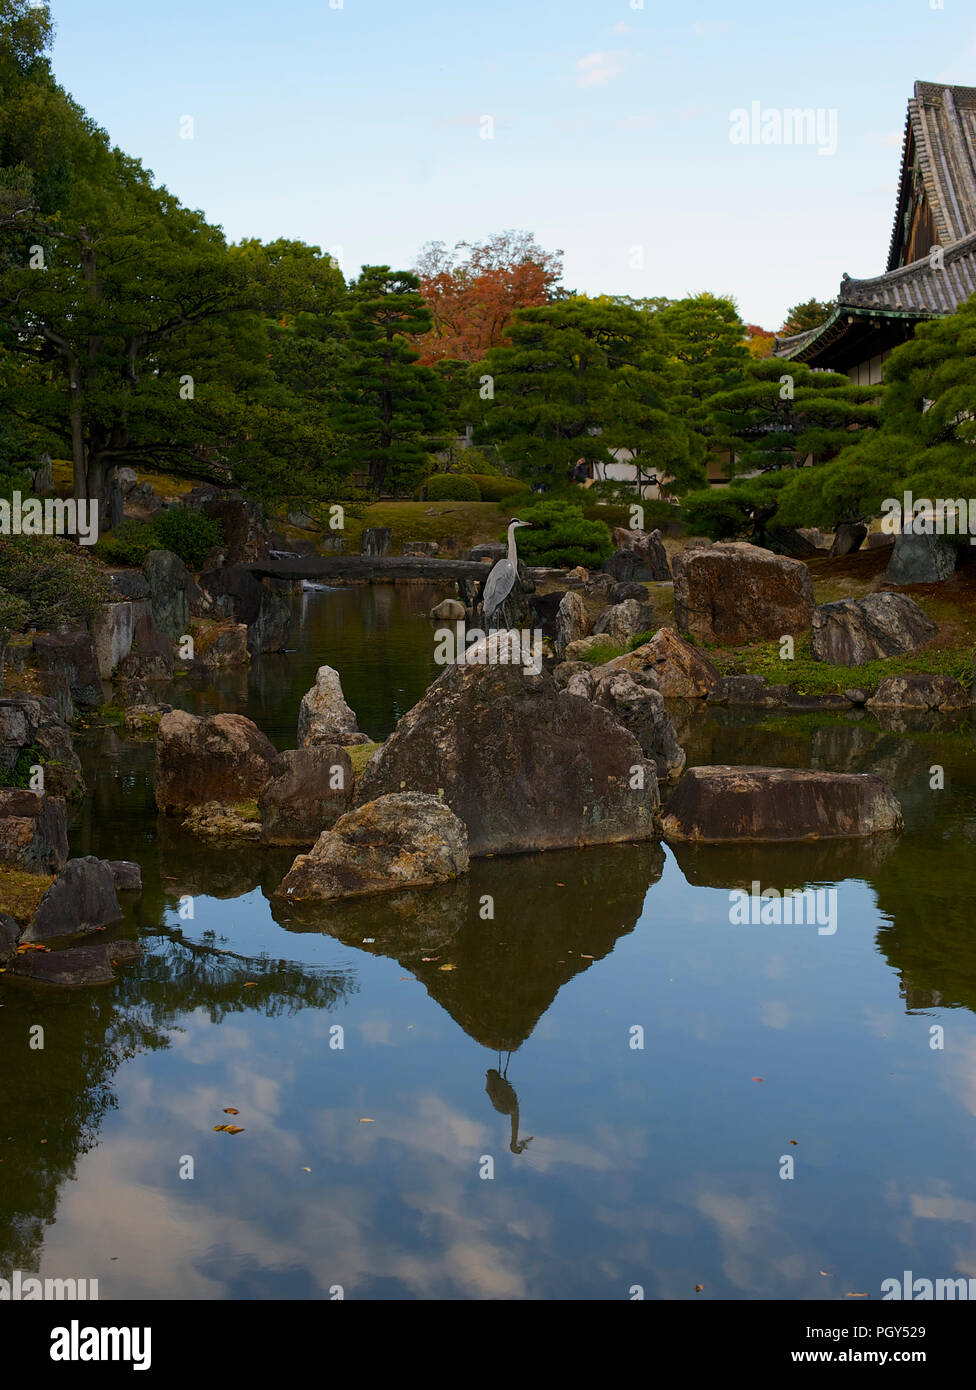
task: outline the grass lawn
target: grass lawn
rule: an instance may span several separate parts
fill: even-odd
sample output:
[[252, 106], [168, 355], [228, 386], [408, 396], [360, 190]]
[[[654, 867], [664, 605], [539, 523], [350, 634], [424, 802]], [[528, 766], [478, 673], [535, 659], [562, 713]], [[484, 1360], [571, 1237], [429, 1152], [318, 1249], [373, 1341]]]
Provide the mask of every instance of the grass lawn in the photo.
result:
[[346, 513], [344, 534], [347, 540], [346, 553], [358, 554], [363, 528], [390, 527], [392, 532], [391, 554], [400, 554], [406, 541], [437, 542], [444, 553], [469, 549], [476, 544], [504, 539], [505, 528], [511, 515], [511, 503], [431, 501], [403, 501], [399, 502], [378, 502], [364, 509], [358, 518]]

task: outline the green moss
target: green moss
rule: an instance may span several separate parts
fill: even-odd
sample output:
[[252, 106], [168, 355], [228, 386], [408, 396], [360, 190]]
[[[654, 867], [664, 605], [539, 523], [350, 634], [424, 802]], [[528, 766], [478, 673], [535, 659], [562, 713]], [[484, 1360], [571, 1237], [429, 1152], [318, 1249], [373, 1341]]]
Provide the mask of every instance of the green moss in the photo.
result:
[[763, 676], [771, 684], [784, 684], [797, 693], [808, 694], [842, 693], [852, 687], [874, 690], [886, 677], [911, 673], [937, 674], [954, 678], [970, 689], [973, 682], [973, 651], [971, 646], [932, 648], [870, 662], [857, 667], [835, 666], [816, 660], [812, 652], [812, 637], [808, 634], [796, 640], [794, 660], [781, 660], [779, 641], [731, 649], [711, 649], [709, 655], [722, 675], [755, 674]]
[[0, 865], [0, 901], [4, 911], [14, 918], [18, 923], [28, 923], [34, 916], [42, 898], [54, 880], [54, 876], [30, 874], [7, 865]]
[[345, 750], [350, 759], [355, 779], [358, 782], [365, 768], [377, 750], [382, 747], [382, 743], [371, 742], [362, 744], [347, 746]]
[[13, 767], [6, 771], [0, 771], [0, 787], [9, 788], [28, 788], [30, 784], [32, 766], [44, 764], [46, 760], [40, 750], [35, 744], [21, 749]]

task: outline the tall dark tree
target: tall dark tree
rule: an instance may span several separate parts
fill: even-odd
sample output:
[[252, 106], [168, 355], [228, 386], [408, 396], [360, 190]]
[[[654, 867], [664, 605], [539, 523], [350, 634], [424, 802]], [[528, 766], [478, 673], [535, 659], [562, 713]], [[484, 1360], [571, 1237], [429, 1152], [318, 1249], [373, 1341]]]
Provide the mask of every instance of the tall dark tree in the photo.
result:
[[579, 457], [587, 460], [598, 474], [617, 459], [619, 451], [645, 473], [669, 477], [682, 487], [700, 473], [693, 458], [689, 431], [673, 409], [664, 340], [653, 316], [611, 301], [575, 298], [515, 312], [509, 331], [510, 345], [493, 348], [479, 369], [490, 382], [490, 393], [474, 403], [477, 442], [496, 443], [508, 463], [531, 482], [558, 486], [566, 480], [567, 470]]
[[338, 401], [332, 414], [335, 427], [343, 439], [344, 450], [352, 466], [368, 470], [371, 489], [378, 494], [385, 489], [409, 487], [421, 478], [432, 450], [441, 446], [441, 435], [448, 425], [443, 403], [444, 391], [441, 379], [432, 369], [418, 365], [419, 355], [407, 340], [430, 331], [431, 315], [419, 291], [419, 277], [408, 271], [392, 271], [388, 266], [366, 266], [351, 287], [348, 308], [344, 311], [345, 350]]

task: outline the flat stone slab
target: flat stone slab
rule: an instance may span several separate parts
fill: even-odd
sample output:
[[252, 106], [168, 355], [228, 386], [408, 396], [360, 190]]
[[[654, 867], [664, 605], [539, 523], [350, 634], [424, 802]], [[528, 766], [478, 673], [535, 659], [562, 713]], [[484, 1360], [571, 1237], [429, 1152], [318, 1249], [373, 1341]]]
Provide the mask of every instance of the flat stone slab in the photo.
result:
[[124, 940], [71, 948], [58, 951], [30, 951], [18, 954], [8, 965], [7, 974], [45, 984], [71, 986], [110, 983], [116, 978], [115, 967], [138, 958], [144, 953], [137, 943]]
[[717, 843], [733, 841], [794, 841], [862, 837], [902, 828], [901, 806], [888, 786], [880, 777], [863, 774], [840, 774], [804, 769], [716, 766], [695, 767], [685, 772], [666, 806], [661, 826], [666, 840]]

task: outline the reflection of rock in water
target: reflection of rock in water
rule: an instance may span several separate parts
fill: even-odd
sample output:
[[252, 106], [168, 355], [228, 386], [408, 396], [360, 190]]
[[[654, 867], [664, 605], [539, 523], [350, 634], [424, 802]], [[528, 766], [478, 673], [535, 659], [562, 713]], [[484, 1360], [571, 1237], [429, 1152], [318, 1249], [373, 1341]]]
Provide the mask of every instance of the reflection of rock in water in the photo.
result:
[[872, 712], [884, 730], [895, 733], [938, 734], [949, 733], [960, 728], [972, 718], [969, 710], [914, 710], [910, 709], [896, 710], [877, 709]]
[[167, 896], [198, 895], [225, 899], [243, 896], [258, 887], [269, 897], [294, 859], [294, 849], [264, 848], [252, 842], [217, 844], [209, 843], [182, 829], [179, 818], [159, 816], [157, 822], [159, 869], [163, 889]]
[[[379, 895], [373, 899], [301, 910], [297, 904], [272, 903], [275, 918], [290, 930], [319, 930], [335, 936], [348, 945], [396, 959], [425, 983], [429, 993], [474, 1040], [494, 1051], [514, 1051], [526, 1040], [564, 983], [609, 953], [619, 937], [635, 928], [648, 887], [660, 878], [666, 857], [658, 844], [640, 844], [473, 861], [468, 879], [411, 894]], [[484, 898], [492, 899], [493, 919], [483, 919]]]
[[816, 842], [760, 843], [739, 842], [731, 844], [697, 846], [676, 841], [670, 847], [687, 882], [691, 885], [749, 891], [751, 884], [758, 881], [764, 889], [776, 888], [780, 891], [812, 884], [834, 883], [846, 879], [868, 879], [879, 871], [899, 845], [902, 837], [892, 833], [854, 840], [827, 840]]

